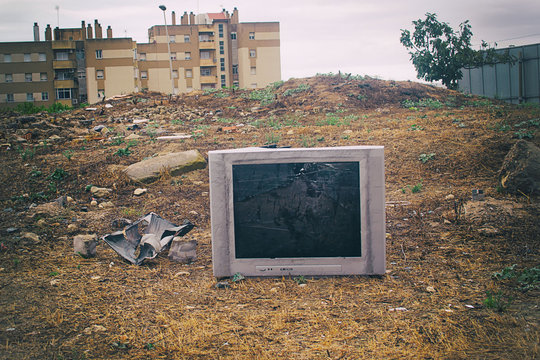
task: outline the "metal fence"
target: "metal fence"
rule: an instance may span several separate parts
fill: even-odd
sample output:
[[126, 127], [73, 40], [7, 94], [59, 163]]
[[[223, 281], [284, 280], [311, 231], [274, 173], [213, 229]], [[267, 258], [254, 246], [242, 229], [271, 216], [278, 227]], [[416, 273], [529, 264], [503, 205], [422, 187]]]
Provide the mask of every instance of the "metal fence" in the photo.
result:
[[528, 102], [535, 103], [540, 103], [540, 44], [520, 46], [497, 50], [502, 53], [507, 50], [518, 60], [513, 64], [506, 64], [486, 65], [478, 68], [470, 69], [462, 69], [463, 77], [458, 83], [459, 89], [464, 92], [499, 99], [516, 104]]

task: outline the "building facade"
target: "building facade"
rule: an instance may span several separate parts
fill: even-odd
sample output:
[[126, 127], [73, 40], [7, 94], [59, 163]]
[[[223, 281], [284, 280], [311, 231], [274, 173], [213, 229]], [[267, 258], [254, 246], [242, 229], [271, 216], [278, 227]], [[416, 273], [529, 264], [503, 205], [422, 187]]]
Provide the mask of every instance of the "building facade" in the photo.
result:
[[113, 38], [110, 25], [104, 38], [101, 26], [96, 19], [93, 26], [82, 21], [80, 28], [52, 29], [47, 25], [44, 41], [40, 41], [38, 24], [34, 23], [34, 42], [0, 43], [0, 107], [12, 106], [25, 102], [48, 106], [56, 102], [68, 105], [74, 105], [80, 102], [96, 103], [104, 98], [145, 90], [157, 91], [170, 94], [226, 87], [251, 88], [260, 88], [281, 79], [279, 22], [240, 23], [237, 8], [230, 14], [225, 10], [219, 13], [194, 14], [185, 12], [177, 21], [176, 14], [172, 12], [171, 24], [152, 26], [148, 31], [148, 43], [136, 43], [130, 38]]

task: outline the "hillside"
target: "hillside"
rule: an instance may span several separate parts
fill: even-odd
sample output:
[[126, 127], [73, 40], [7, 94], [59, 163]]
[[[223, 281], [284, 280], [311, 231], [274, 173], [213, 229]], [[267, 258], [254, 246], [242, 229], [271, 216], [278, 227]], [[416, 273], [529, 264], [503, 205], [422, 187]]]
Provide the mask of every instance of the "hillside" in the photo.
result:
[[[540, 222], [538, 198], [528, 194], [513, 195], [502, 192], [496, 178], [505, 156], [520, 137], [539, 145], [540, 106], [510, 105], [413, 82], [398, 82], [339, 75], [321, 75], [310, 78], [294, 79], [259, 90], [216, 90], [169, 97], [153, 93], [139, 93], [107, 100], [91, 109], [77, 109], [55, 114], [43, 112], [27, 116], [8, 111], [0, 114], [1, 171], [0, 270], [0, 359], [228, 358], [232, 359], [463, 358], [534, 358], [540, 356], [539, 313]], [[283, 278], [246, 279], [219, 290], [212, 274], [208, 168], [174, 176], [164, 170], [157, 181], [147, 184], [134, 183], [123, 173], [126, 166], [156, 155], [195, 149], [206, 158], [209, 150], [269, 145], [299, 147], [322, 147], [350, 145], [385, 145], [387, 274], [381, 277], [354, 276], [305, 279]], [[125, 218], [134, 221], [151, 211], [178, 225], [186, 218], [197, 226], [184, 238], [198, 241], [196, 262], [181, 265], [168, 259], [166, 252], [140, 266], [130, 265], [100, 240], [96, 257], [85, 259], [73, 253], [73, 236], [92, 233], [100, 237], [117, 230], [113, 221]], [[88, 191], [92, 185], [112, 190], [101, 199]], [[483, 189], [486, 200], [471, 202], [472, 189]], [[160, 136], [186, 134], [184, 139], [162, 140]], [[148, 192], [138, 197], [132, 193], [143, 186]]]

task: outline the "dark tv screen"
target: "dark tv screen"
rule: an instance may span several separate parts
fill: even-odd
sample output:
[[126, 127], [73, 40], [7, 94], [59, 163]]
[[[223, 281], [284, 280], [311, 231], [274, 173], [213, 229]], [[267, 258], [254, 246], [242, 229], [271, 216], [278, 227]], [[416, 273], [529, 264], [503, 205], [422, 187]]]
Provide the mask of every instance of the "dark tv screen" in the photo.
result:
[[235, 258], [289, 258], [312, 257], [361, 257], [360, 212], [361, 214], [359, 162], [306, 162], [301, 163], [250, 164], [232, 165], [235, 248]]

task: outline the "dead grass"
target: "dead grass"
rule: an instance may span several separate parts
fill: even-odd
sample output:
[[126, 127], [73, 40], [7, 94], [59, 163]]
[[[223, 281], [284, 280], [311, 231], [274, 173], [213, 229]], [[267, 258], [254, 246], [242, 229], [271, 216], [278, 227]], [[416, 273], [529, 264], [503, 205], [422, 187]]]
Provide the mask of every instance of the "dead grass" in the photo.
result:
[[[237, 96], [218, 100], [211, 95], [185, 96], [165, 104], [148, 94], [148, 103], [116, 102], [113, 114], [169, 120], [161, 110], [172, 111], [170, 118], [185, 118], [184, 124], [160, 124], [171, 131], [190, 133], [199, 125], [207, 125], [206, 134], [174, 145], [175, 152], [195, 148], [205, 155], [208, 150], [265, 144], [269, 132], [279, 139], [279, 145], [302, 146], [330, 146], [364, 144], [385, 145], [387, 213], [387, 275], [380, 277], [351, 277], [307, 278], [305, 286], [288, 277], [245, 280], [217, 290], [212, 274], [207, 168], [174, 178], [165, 170], [142, 198], [131, 195], [140, 184], [129, 183], [114, 166], [126, 166], [171, 146], [142, 139], [127, 158], [112, 155], [122, 146], [95, 140], [57, 144], [25, 161], [14, 151], [2, 150], [0, 198], [4, 215], [1, 221], [0, 284], [0, 359], [193, 359], [346, 359], [449, 358], [530, 359], [539, 357], [538, 288], [522, 292], [515, 280], [495, 281], [491, 274], [515, 263], [521, 269], [539, 266], [538, 201], [533, 198], [517, 198], [496, 192], [496, 173], [513, 141], [511, 132], [496, 131], [493, 126], [502, 121], [512, 124], [539, 116], [537, 109], [498, 104], [480, 107], [467, 105], [473, 98], [419, 84], [363, 80], [347, 81], [333, 76], [287, 81], [282, 89], [296, 88], [300, 82], [310, 83], [311, 91], [280, 99], [286, 108], [269, 108], [250, 113], [249, 109], [260, 104]], [[67, 224], [77, 224], [80, 233], [97, 233], [100, 237], [113, 231], [111, 221], [121, 217], [135, 219], [151, 210], [178, 224], [186, 217], [198, 226], [185, 237], [199, 241], [197, 262], [187, 265], [173, 263], [163, 254], [139, 267], [128, 264], [101, 241], [96, 258], [85, 259], [73, 254], [71, 235], [67, 233]], [[485, 190], [487, 196], [518, 204], [521, 211], [500, 213], [499, 217], [476, 219], [457, 212], [477, 187]], [[205, 112], [232, 107], [238, 123], [248, 124], [256, 119], [289, 122], [292, 111], [298, 124], [259, 128], [246, 126], [241, 132], [223, 133], [208, 116], [202, 121], [186, 120], [203, 118]], [[63, 213], [27, 217], [29, 204], [46, 202], [35, 195], [41, 191], [51, 199], [66, 194], [77, 202]], [[87, 184], [114, 188], [114, 209], [91, 208]], [[435, 109], [404, 109], [398, 104], [405, 99], [417, 100], [428, 97], [442, 101], [451, 97], [457, 105]], [[488, 289], [513, 299], [504, 313], [488, 308], [483, 304]], [[357, 115], [348, 125], [315, 125], [326, 113], [344, 109], [338, 116]], [[57, 183], [58, 192], [47, 193], [47, 176], [59, 166], [71, 175]], [[500, 230], [490, 238], [477, 231], [488, 221]], [[64, 137], [89, 135], [70, 126], [66, 116]], [[24, 230], [39, 234], [39, 244], [19, 236]], [[426, 164], [418, 160], [421, 153], [436, 153]], [[346, 94], [361, 91], [367, 97], [363, 102]], [[71, 162], [61, 155], [66, 148], [75, 151]], [[409, 187], [422, 182], [421, 192], [412, 193]], [[7, 227], [18, 227], [20, 231], [7, 234]], [[9, 128], [1, 130], [6, 142]], [[39, 169], [43, 177], [31, 177]]]

